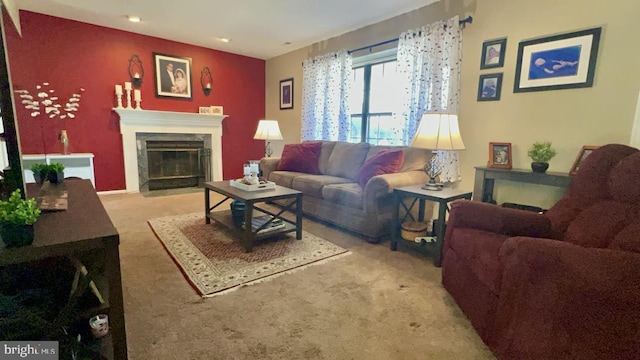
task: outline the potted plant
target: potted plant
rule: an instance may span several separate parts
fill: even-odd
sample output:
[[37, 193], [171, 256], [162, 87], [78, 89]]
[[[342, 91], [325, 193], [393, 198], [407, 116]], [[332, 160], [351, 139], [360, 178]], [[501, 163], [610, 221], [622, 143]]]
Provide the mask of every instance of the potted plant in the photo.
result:
[[65, 166], [61, 163], [53, 162], [48, 165], [48, 172], [47, 179], [53, 184], [57, 184], [62, 183], [62, 182], [64, 178], [64, 172]]
[[49, 170], [49, 165], [48, 165], [44, 163], [36, 163], [31, 166], [31, 170], [34, 174], [34, 178], [37, 184], [42, 185], [43, 183], [47, 178]]
[[22, 199], [20, 189], [16, 189], [10, 196], [8, 200], [4, 201], [0, 201], [0, 236], [5, 244], [9, 247], [16, 247], [29, 245], [33, 242], [34, 234], [34, 224], [41, 212], [37, 206], [35, 199]]
[[542, 173], [546, 172], [549, 166], [548, 161], [552, 159], [556, 155], [556, 151], [551, 147], [551, 142], [536, 142], [530, 147], [528, 151], [528, 156], [534, 161], [530, 164], [533, 172]]

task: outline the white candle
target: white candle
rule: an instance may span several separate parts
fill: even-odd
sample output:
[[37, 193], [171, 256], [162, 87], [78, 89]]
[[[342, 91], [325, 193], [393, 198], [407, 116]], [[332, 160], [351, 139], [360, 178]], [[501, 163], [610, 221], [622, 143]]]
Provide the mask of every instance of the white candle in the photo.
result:
[[136, 89], [135, 91], [134, 89], [134, 98], [136, 101], [140, 101], [141, 99], [141, 94], [140, 90]]
[[242, 174], [246, 175], [250, 175], [251, 171], [251, 170], [250, 166], [246, 165], [244, 167], [244, 173]]
[[250, 166], [250, 171], [253, 173], [258, 173], [259, 171], [259, 165], [256, 163], [251, 163]]
[[140, 74], [139, 73], [135, 73], [134, 77], [135, 79], [139, 79], [140, 78]]
[[209, 83], [207, 83], [206, 86], [207, 89], [210, 89], [211, 88], [211, 84]]
[[131, 82], [125, 82], [125, 90], [131, 90], [132, 88]]
[[115, 85], [115, 91], [116, 95], [122, 95], [122, 86], [120, 85]]

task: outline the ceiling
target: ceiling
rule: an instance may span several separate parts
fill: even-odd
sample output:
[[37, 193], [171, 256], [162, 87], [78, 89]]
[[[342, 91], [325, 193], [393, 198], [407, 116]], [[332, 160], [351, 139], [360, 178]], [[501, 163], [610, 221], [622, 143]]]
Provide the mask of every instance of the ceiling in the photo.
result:
[[[231, 1], [209, 0], [15, 0], [18, 8], [54, 16], [210, 48], [262, 59], [268, 59], [396, 16], [425, 6], [440, 0], [239, 0]], [[137, 15], [143, 20], [138, 23], [132, 23], [127, 20], [126, 15]], [[220, 42], [219, 37], [231, 38], [229, 43]]]

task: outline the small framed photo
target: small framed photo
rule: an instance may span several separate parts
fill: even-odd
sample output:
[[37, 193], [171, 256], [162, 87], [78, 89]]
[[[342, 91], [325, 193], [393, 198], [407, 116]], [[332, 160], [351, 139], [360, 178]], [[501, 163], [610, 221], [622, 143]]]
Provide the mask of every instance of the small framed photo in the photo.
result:
[[501, 90], [502, 85], [503, 73], [497, 73], [491, 74], [480, 75], [478, 88], [477, 101], [495, 101], [500, 100]]
[[601, 28], [594, 28], [585, 30], [519, 42], [514, 87], [514, 92], [526, 92], [576, 88], [591, 87], [593, 84], [601, 32]]
[[213, 115], [223, 115], [223, 106], [210, 106], [210, 113]]
[[570, 175], [575, 175], [583, 162], [591, 153], [592, 152], [600, 146], [596, 146], [586, 145], [581, 148], [581, 149], [577, 157], [572, 166], [570, 171]]
[[499, 68], [504, 66], [507, 38], [500, 38], [502, 39], [490, 40], [483, 42], [481, 60], [481, 64], [480, 69], [484, 69]]
[[157, 53], [153, 53], [154, 64], [155, 86], [156, 97], [178, 98], [192, 100], [192, 84], [191, 80], [192, 76], [191, 58], [181, 57]]
[[280, 80], [280, 110], [287, 109], [293, 109], [293, 84], [294, 78], [288, 78], [290, 79]]
[[204, 114], [208, 115], [211, 114], [211, 110], [210, 107], [199, 107], [199, 114]]
[[494, 168], [512, 169], [512, 148], [511, 143], [495, 142], [489, 142], [489, 161], [488, 166]]

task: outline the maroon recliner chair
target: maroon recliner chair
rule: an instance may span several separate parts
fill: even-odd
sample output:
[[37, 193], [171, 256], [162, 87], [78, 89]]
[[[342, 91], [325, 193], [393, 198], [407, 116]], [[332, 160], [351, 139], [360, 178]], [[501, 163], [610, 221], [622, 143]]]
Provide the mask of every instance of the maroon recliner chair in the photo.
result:
[[446, 230], [442, 271], [443, 285], [469, 319], [482, 339], [500, 359], [640, 359], [640, 150], [623, 145], [610, 144], [593, 151], [580, 167], [564, 197], [543, 215], [472, 201], [453, 202]]

